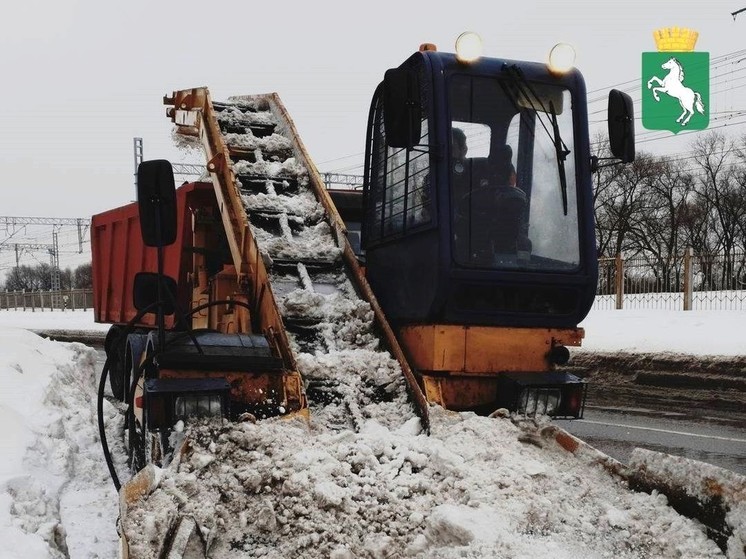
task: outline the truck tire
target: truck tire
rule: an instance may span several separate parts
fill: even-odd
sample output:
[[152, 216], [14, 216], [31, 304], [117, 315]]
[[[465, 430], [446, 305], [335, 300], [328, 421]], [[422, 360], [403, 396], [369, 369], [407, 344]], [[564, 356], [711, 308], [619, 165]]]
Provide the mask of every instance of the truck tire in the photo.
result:
[[130, 334], [127, 338], [124, 354], [124, 361], [122, 371], [124, 387], [127, 392], [124, 397], [125, 403], [130, 404], [129, 399], [131, 395], [130, 392], [139, 375], [141, 359], [147, 342], [147, 333], [137, 332]]
[[104, 347], [107, 359], [109, 362], [109, 377], [111, 390], [114, 397], [121, 401], [124, 401], [126, 394], [124, 374], [125, 354], [125, 340], [123, 336], [124, 328], [118, 325], [112, 325], [107, 334], [104, 343]]

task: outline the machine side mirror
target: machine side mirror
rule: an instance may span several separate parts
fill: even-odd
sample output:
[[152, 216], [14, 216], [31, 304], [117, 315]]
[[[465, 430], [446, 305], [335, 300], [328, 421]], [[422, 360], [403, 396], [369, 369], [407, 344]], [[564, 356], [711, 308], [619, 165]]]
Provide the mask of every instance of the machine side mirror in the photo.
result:
[[383, 98], [384, 126], [387, 146], [398, 148], [405, 148], [410, 149], [419, 142], [421, 135], [421, 104], [420, 85], [416, 71], [410, 68], [399, 68], [386, 70], [383, 85]]
[[623, 163], [629, 163], [635, 160], [634, 115], [633, 103], [631, 97], [627, 94], [613, 88], [609, 93], [608, 104], [608, 127], [611, 153]]
[[[163, 315], [170, 315], [174, 313], [174, 303], [177, 297], [177, 285], [175, 280], [169, 276], [160, 276], [156, 273], [144, 272], [139, 272], [135, 274], [133, 289], [133, 303], [135, 308], [139, 311], [143, 311], [155, 303], [159, 302], [159, 287], [158, 283], [160, 282], [160, 292], [168, 297], [163, 302]], [[157, 309], [153, 309], [149, 312], [156, 313]]]
[[152, 247], [162, 247], [175, 243], [177, 230], [177, 217], [175, 187], [172, 167], [169, 161], [163, 160], [152, 160], [139, 163], [137, 175], [137, 195], [139, 210], [141, 236], [145, 245]]

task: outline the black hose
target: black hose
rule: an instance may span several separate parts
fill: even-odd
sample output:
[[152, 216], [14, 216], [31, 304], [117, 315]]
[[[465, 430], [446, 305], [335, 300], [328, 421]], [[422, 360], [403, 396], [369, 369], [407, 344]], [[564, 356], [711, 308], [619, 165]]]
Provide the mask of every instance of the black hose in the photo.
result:
[[105, 460], [111, 477], [117, 492], [120, 490], [121, 484], [117, 475], [110, 452], [106, 435], [103, 414], [103, 404], [106, 380], [109, 370], [109, 358], [108, 355], [104, 364], [99, 384], [97, 402], [97, 408], [99, 435]]
[[[110, 369], [108, 351], [99, 382], [97, 401], [97, 410], [99, 434], [105, 461], [117, 493], [121, 486], [111, 455], [106, 435], [103, 414], [103, 404], [106, 380]], [[138, 381], [147, 363], [142, 363], [138, 368], [137, 373], [133, 378], [128, 391], [125, 395], [127, 407], [124, 418], [125, 424], [125, 429], [129, 428], [129, 422], [133, 421], [134, 407], [134, 397]], [[157, 302], [140, 311], [133, 319], [128, 322], [122, 336], [125, 340], [127, 335], [132, 332], [135, 323], [154, 307], [162, 304]], [[218, 304], [234, 304], [248, 308], [250, 307], [241, 301], [229, 300], [212, 302], [198, 306], [185, 316], [190, 316], [203, 309]], [[187, 334], [194, 340], [194, 333], [190, 330]], [[129, 445], [133, 445], [131, 439]]]

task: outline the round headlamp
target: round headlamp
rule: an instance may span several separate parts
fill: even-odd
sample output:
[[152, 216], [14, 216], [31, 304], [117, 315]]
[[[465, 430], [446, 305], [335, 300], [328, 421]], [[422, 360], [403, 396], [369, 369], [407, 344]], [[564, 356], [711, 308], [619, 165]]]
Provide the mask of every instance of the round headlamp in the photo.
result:
[[574, 47], [567, 43], [557, 43], [551, 50], [549, 54], [549, 68], [552, 73], [564, 74], [573, 68], [575, 63], [576, 55]]
[[476, 61], [482, 54], [482, 42], [481, 38], [477, 33], [471, 32], [464, 32], [458, 36], [455, 46], [457, 59], [462, 62], [469, 63]]

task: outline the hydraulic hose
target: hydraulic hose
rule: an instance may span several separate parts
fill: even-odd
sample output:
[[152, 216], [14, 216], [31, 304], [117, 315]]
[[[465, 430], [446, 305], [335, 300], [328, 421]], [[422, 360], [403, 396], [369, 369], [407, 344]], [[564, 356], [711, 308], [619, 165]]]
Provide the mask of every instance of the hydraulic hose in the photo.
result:
[[[110, 356], [108, 350], [106, 356], [99, 383], [97, 398], [97, 415], [99, 434], [100, 439], [105, 461], [117, 493], [121, 489], [121, 484], [115, 469], [108, 444], [105, 429], [103, 414], [103, 404], [106, 380], [110, 370]], [[134, 328], [134, 324], [141, 319], [145, 312], [149, 311], [154, 305], [150, 306], [137, 314], [133, 319], [128, 322], [123, 333], [120, 333], [120, 337], [127, 338]]]
[[97, 406], [98, 426], [100, 439], [105, 460], [111, 477], [117, 492], [120, 490], [121, 484], [115, 469], [108, 444], [105, 429], [103, 413], [103, 404], [106, 379], [109, 372], [109, 358], [107, 355], [103, 368], [98, 389]]

